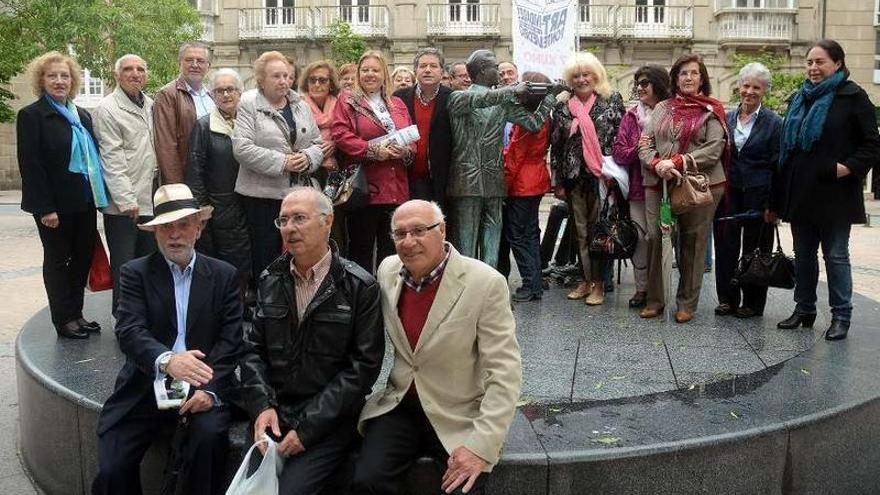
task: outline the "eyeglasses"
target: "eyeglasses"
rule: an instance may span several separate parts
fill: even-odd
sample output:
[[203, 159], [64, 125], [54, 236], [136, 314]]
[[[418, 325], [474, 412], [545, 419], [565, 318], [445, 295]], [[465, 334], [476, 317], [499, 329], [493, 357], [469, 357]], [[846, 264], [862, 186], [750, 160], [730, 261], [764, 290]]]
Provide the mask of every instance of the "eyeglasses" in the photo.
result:
[[188, 65], [192, 65], [205, 66], [209, 64], [209, 61], [205, 59], [199, 58], [184, 58], [183, 60], [184, 64]]
[[422, 238], [431, 230], [439, 226], [443, 222], [438, 222], [429, 226], [419, 226], [409, 230], [395, 230], [391, 232], [390, 236], [393, 241], [397, 242], [401, 242], [406, 239], [408, 235], [412, 235], [412, 237], [417, 239]]
[[[303, 214], [296, 214], [290, 217], [282, 216], [275, 219], [273, 223], [276, 227], [280, 229], [284, 227], [290, 222], [293, 226], [300, 227], [308, 223], [313, 217]], [[327, 215], [326, 213], [320, 213], [317, 217], [323, 217]]]
[[224, 88], [214, 88], [214, 93], [221, 96], [232, 95], [238, 92], [238, 88], [232, 87], [228, 87]]
[[644, 79], [638, 81], [634, 83], [634, 87], [639, 87], [643, 89], [644, 89], [651, 85], [650, 81], [646, 79]]
[[326, 77], [320, 77], [312, 76], [308, 78], [308, 82], [311, 84], [318, 84], [323, 85], [329, 83], [330, 79]]

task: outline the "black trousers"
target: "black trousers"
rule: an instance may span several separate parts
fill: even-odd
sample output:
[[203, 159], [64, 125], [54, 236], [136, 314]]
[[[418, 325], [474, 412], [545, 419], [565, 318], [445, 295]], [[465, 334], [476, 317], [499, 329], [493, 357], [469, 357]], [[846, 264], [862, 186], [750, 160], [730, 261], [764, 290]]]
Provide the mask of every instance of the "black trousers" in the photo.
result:
[[[573, 220], [569, 215], [569, 209], [566, 202], [558, 202], [551, 207], [543, 238], [540, 245], [541, 267], [546, 268], [552, 258], [556, 266], [561, 266], [577, 263], [577, 243]], [[560, 240], [562, 222], [567, 219], [565, 229]], [[560, 241], [558, 249], [556, 247], [556, 240]]]
[[154, 216], [139, 216], [138, 220], [134, 221], [126, 215], [119, 215], [103, 214], [104, 229], [106, 237], [113, 282], [112, 299], [112, 314], [116, 314], [120, 292], [120, 279], [121, 267], [130, 260], [151, 254], [158, 249], [153, 233], [140, 230], [136, 225], [152, 220]]
[[37, 215], [34, 216], [44, 253], [43, 278], [53, 324], [59, 326], [82, 317], [84, 294], [96, 242], [96, 211], [91, 207], [87, 212], [59, 214], [59, 224], [55, 229], [44, 226]]
[[279, 479], [279, 495], [335, 495], [344, 493], [344, 486], [350, 478], [350, 455], [354, 448], [358, 435], [355, 420], [346, 420], [341, 422], [331, 433], [313, 445], [309, 445], [302, 453], [286, 458]]
[[[151, 394], [121, 421], [98, 438], [99, 472], [92, 485], [92, 495], [140, 495], [142, 491], [140, 476], [140, 463], [154, 440], [170, 436], [177, 424], [177, 411], [158, 411]], [[222, 495], [226, 489], [226, 459], [228, 451], [228, 434], [230, 414], [227, 406], [191, 415], [185, 446], [182, 453], [185, 470], [182, 474], [188, 481], [183, 492], [192, 495]]]
[[[347, 219], [349, 250], [349, 258], [353, 261], [372, 274], [376, 273], [376, 268], [385, 257], [392, 255], [395, 251], [393, 242], [390, 237], [391, 223], [391, 217], [397, 205], [373, 205], [347, 213]], [[376, 254], [374, 265], [374, 247]]]
[[279, 216], [282, 200], [240, 196], [246, 214], [250, 235], [253, 280], [258, 281], [260, 275], [265, 268], [281, 254], [282, 242], [280, 231], [274, 224], [274, 220]]
[[[770, 226], [764, 223], [762, 217], [758, 219], [714, 221], [714, 234], [716, 291], [719, 303], [725, 303], [736, 309], [740, 304], [760, 314], [764, 311], [767, 295], [767, 287], [746, 285], [740, 287], [730, 284], [741, 254], [753, 252], [759, 245], [762, 250], [769, 250], [773, 243], [774, 237]], [[730, 187], [727, 205], [723, 199], [716, 213], [716, 218], [733, 215], [750, 211], [763, 211], [769, 195], [769, 189], [761, 187], [745, 189]]]
[[[355, 495], [379, 494], [386, 495], [395, 495], [401, 492], [401, 485], [410, 466], [422, 455], [427, 455], [433, 458], [437, 474], [437, 484], [435, 490], [422, 492], [426, 495], [438, 495], [442, 493], [440, 479], [446, 470], [449, 456], [436, 434], [417, 399], [408, 396], [394, 410], [367, 423], [361, 450], [356, 462], [350, 494]], [[469, 494], [483, 495], [489, 474], [484, 472], [478, 477], [474, 486]], [[461, 494], [463, 485], [451, 493]]]

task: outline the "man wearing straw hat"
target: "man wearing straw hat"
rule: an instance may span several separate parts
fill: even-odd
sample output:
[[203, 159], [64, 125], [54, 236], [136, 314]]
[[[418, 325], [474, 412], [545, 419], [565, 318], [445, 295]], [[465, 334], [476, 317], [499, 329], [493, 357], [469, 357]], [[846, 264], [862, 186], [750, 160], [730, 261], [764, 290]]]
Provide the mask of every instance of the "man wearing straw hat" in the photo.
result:
[[[211, 207], [200, 208], [186, 184], [169, 184], [159, 188], [154, 195], [154, 218], [138, 227], [155, 234], [159, 252], [127, 262], [121, 269], [121, 287], [115, 331], [126, 361], [117, 379], [115, 390], [105, 404], [97, 422], [99, 471], [92, 487], [93, 494], [141, 493], [139, 465], [150, 444], [164, 432], [173, 431], [178, 422], [178, 416], [189, 415], [187, 438], [181, 454], [189, 472], [182, 478], [186, 494], [216, 494], [224, 492], [225, 465], [229, 414], [224, 393], [232, 389], [235, 378], [233, 371], [242, 348], [242, 310], [235, 268], [227, 263], [196, 253], [193, 248], [205, 222], [211, 215]], [[158, 406], [166, 377], [188, 384], [189, 392], [179, 408], [163, 409]]]

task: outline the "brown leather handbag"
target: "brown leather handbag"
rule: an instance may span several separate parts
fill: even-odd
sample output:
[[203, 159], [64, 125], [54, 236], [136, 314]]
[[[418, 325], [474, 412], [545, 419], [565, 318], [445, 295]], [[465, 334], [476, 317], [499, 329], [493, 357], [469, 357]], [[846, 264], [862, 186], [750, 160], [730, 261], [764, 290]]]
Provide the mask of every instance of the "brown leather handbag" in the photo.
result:
[[[670, 201], [673, 214], [680, 215], [701, 207], [707, 206], [713, 203], [713, 198], [710, 189], [709, 180], [708, 176], [698, 170], [695, 159], [688, 154], [683, 154], [683, 170], [682, 178], [670, 190]], [[691, 167], [688, 166], [690, 161]]]

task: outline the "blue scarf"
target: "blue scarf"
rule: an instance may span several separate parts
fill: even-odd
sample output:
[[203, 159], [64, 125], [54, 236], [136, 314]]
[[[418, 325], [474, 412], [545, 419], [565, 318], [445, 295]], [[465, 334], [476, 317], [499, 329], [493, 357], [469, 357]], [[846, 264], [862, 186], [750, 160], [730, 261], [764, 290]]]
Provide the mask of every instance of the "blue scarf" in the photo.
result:
[[76, 107], [72, 102], [68, 101], [66, 106], [60, 104], [49, 96], [45, 94], [46, 101], [70, 124], [72, 133], [69, 171], [83, 175], [89, 186], [94, 203], [97, 208], [105, 208], [108, 203], [103, 177], [101, 160], [94, 141], [86, 129], [82, 125]]
[[[786, 113], [782, 132], [779, 165], [784, 164], [793, 151], [797, 148], [809, 152], [821, 135], [828, 112], [838, 87], [846, 79], [843, 72], [839, 71], [816, 85], [807, 79], [793, 97]], [[806, 110], [806, 102], [813, 102], [809, 110]]]

